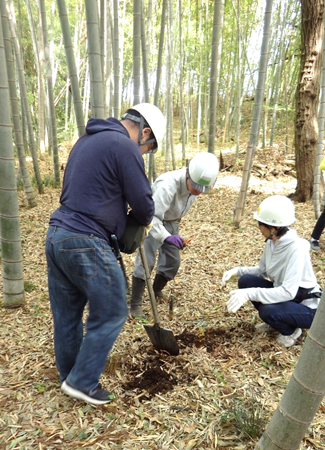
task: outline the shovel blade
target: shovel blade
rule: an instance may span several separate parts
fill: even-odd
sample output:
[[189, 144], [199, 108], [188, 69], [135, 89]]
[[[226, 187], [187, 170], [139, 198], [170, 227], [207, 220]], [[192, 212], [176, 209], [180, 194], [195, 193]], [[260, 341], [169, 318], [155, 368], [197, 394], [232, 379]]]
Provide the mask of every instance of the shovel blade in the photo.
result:
[[163, 350], [167, 351], [171, 355], [176, 357], [179, 353], [179, 348], [176, 339], [171, 330], [166, 329], [162, 328], [158, 328], [154, 325], [143, 325], [154, 347], [158, 350]]

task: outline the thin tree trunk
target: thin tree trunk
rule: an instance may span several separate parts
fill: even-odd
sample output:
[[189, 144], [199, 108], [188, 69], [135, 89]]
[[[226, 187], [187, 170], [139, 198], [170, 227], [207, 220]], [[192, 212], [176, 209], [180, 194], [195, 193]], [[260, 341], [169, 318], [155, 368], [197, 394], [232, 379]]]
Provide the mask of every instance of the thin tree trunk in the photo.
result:
[[[227, 66], [226, 71], [227, 75], [226, 84], [227, 93], [225, 101], [225, 107], [224, 118], [225, 116], [224, 123], [224, 127], [222, 143], [225, 143], [229, 138], [229, 126], [230, 104], [230, 100], [231, 98], [229, 86], [230, 84], [230, 71], [229, 71], [231, 59], [231, 55], [229, 55], [227, 59]], [[232, 84], [232, 89], [233, 87], [233, 82]], [[237, 159], [237, 154], [236, 157]]]
[[[250, 142], [247, 147], [246, 157], [244, 163], [242, 179], [241, 188], [239, 195], [240, 198], [245, 198], [246, 194], [245, 190], [249, 180], [250, 170], [250, 162], [253, 156], [253, 144]], [[236, 206], [234, 213], [234, 222], [237, 227], [239, 223], [238, 217], [242, 217], [243, 212], [244, 204], [243, 202], [239, 202], [238, 206]]]
[[263, 37], [259, 67], [259, 74], [255, 97], [252, 123], [248, 147], [252, 145], [251, 157], [249, 152], [247, 150], [246, 158], [249, 158], [250, 162], [249, 166], [248, 175], [245, 179], [243, 177], [237, 204], [235, 209], [234, 224], [237, 228], [241, 220], [244, 209], [245, 202], [249, 181], [250, 173], [256, 147], [258, 141], [263, 101], [265, 87], [265, 83], [269, 50], [268, 49], [270, 36], [272, 8], [273, 0], [267, 0], [264, 19], [264, 26]]
[[171, 103], [170, 97], [171, 83], [171, 70], [170, 47], [170, 36], [169, 34], [170, 30], [169, 25], [170, 27], [169, 20], [169, 0], [168, 0], [167, 11], [167, 43], [166, 41], [167, 46], [166, 71], [166, 108], [167, 124], [166, 141], [165, 164], [165, 171], [170, 171], [171, 141], [172, 130], [171, 111], [171, 107], [170, 109]]
[[[147, 15], [147, 19], [146, 38], [146, 48], [147, 60], [148, 66], [149, 66], [151, 51], [151, 39], [153, 39], [152, 34], [154, 30], [153, 31], [152, 22], [152, 18], [153, 0], [148, 0]], [[144, 1], [143, 3], [143, 9], [144, 7]]]
[[[208, 132], [208, 119], [209, 97], [209, 93], [208, 80], [210, 63], [209, 52], [207, 51], [205, 52], [204, 65], [205, 80], [204, 83], [204, 96], [203, 94], [204, 102], [204, 107], [203, 112], [204, 120], [204, 126], [203, 130], [204, 138], [204, 142], [207, 142]], [[208, 23], [209, 17], [210, 12], [208, 3], [206, 3], [206, 7], [204, 25], [204, 29]], [[204, 45], [206, 49], [208, 47], [207, 43], [210, 39], [205, 32], [204, 41]]]
[[20, 171], [29, 207], [31, 208], [36, 206], [36, 202], [35, 193], [31, 183], [29, 174], [26, 163], [26, 158], [23, 139], [22, 136], [22, 131], [19, 108], [19, 104], [17, 96], [15, 71], [14, 66], [13, 55], [7, 13], [5, 2], [1, 1], [0, 5], [1, 9], [1, 14], [6, 60], [10, 96], [12, 116], [14, 127], [15, 142], [17, 150]]
[[19, 84], [21, 100], [23, 106], [22, 111], [22, 117], [24, 113], [25, 114], [28, 130], [28, 134], [30, 147], [33, 163], [34, 172], [39, 194], [43, 194], [44, 190], [42, 179], [40, 173], [35, 145], [34, 134], [30, 110], [28, 101], [23, 64], [22, 63], [20, 49], [18, 39], [16, 33], [16, 29], [14, 11], [12, 1], [10, 0], [10, 2], [6, 1], [7, 9], [9, 12], [9, 23], [11, 35], [15, 53]]
[[[167, 8], [168, 6], [167, 0], [163, 0], [161, 18], [161, 24], [159, 41], [158, 56], [156, 74], [156, 80], [154, 94], [154, 104], [158, 107], [159, 97], [160, 82], [162, 67], [162, 62], [164, 42], [165, 28]], [[150, 154], [149, 158], [148, 177], [151, 184], [154, 179], [154, 169], [155, 171], [154, 162], [154, 155]], [[167, 124], [166, 143], [166, 147], [168, 150], [168, 121]]]
[[[124, 33], [120, 31], [119, 37], [120, 41], [119, 58], [119, 67], [120, 71], [119, 76], [120, 82], [119, 89], [120, 93], [119, 98], [120, 103], [119, 104], [119, 109], [121, 109], [122, 101], [122, 84], [123, 78], [124, 58]], [[127, 2], [123, 2], [123, 14], [121, 18], [121, 23], [124, 23], [126, 19], [126, 6]], [[131, 102], [132, 101], [130, 96], [129, 98]]]
[[270, 100], [270, 95], [269, 93], [270, 89], [268, 89], [268, 81], [266, 76], [265, 87], [265, 105], [264, 110], [264, 112], [262, 107], [262, 113], [261, 111], [262, 119], [262, 137], [263, 135], [262, 142], [262, 148], [265, 149], [267, 144], [267, 138], [268, 118], [268, 112]]
[[[4, 44], [2, 26], [2, 22], [0, 19], [0, 77], [1, 81], [0, 94], [0, 102], [1, 106], [0, 111], [0, 228], [1, 254], [3, 289], [3, 306], [8, 307], [17, 307], [23, 305], [25, 301], [24, 290], [22, 257], [20, 231], [18, 201], [15, 177], [14, 151], [12, 141], [12, 133], [10, 111], [10, 103]], [[5, 0], [1, 0], [1, 10], [5, 5]]]
[[154, 103], [157, 107], [159, 100], [159, 96], [160, 82], [162, 67], [162, 59], [163, 55], [164, 39], [165, 29], [166, 15], [168, 4], [167, 0], [163, 0], [161, 19], [160, 37], [159, 40], [158, 59], [157, 63], [156, 80], [154, 96]]
[[[189, 142], [190, 140], [190, 128], [191, 106], [190, 102], [191, 90], [191, 72], [189, 68], [191, 63], [191, 56], [190, 45], [187, 46], [186, 59], [187, 75], [185, 83], [187, 84], [187, 92], [186, 111], [185, 115], [186, 125], [186, 141]], [[187, 36], [190, 37], [192, 29], [191, 28], [191, 0], [188, 0], [187, 5], [188, 12], [187, 27]]]
[[291, 88], [289, 88], [291, 91], [289, 96], [289, 100], [288, 102], [290, 105], [294, 103], [296, 95], [296, 89], [293, 89], [292, 87], [295, 81], [298, 78], [299, 68], [297, 64], [292, 72], [291, 70], [291, 77], [289, 77], [289, 81], [288, 86]]
[[278, 102], [280, 83], [283, 66], [283, 57], [284, 35], [284, 31], [286, 23], [287, 17], [287, 6], [286, 2], [283, 2], [283, 22], [281, 28], [279, 47], [279, 55], [277, 68], [276, 73], [274, 93], [273, 100], [273, 109], [271, 129], [270, 140], [269, 144], [271, 148], [273, 146], [274, 136], [276, 124], [276, 118], [278, 106]]
[[99, 21], [98, 6], [96, 0], [86, 0], [85, 4], [86, 8], [88, 43], [88, 52], [90, 76], [91, 92], [92, 117], [99, 118], [104, 118], [104, 98], [102, 74], [102, 64], [100, 50]]
[[[203, 59], [204, 53], [201, 51], [199, 52], [200, 56], [199, 64], [198, 83], [197, 106], [197, 133], [196, 131], [197, 137], [197, 143], [199, 146], [200, 140], [201, 129], [202, 117], [202, 88], [203, 88], [202, 84], [203, 74], [204, 74], [202, 64], [203, 66]], [[203, 48], [203, 34], [202, 25], [203, 5], [201, 1], [199, 16], [198, 36], [197, 39], [201, 48]], [[180, 30], [180, 47], [182, 50], [182, 44], [181, 27]], [[180, 15], [179, 23], [181, 24], [181, 10]], [[183, 71], [183, 62], [181, 59], [182, 69]], [[185, 156], [182, 157], [185, 163]], [[185, 138], [184, 140], [184, 146], [185, 144]], [[183, 89], [183, 86], [180, 87]], [[181, 3], [180, 6], [181, 9]], [[183, 49], [182, 52], [183, 54]]]
[[[165, 166], [165, 171], [169, 171], [170, 169], [170, 147], [171, 149], [170, 140], [170, 131], [171, 125], [170, 118], [169, 103], [167, 98], [167, 108], [166, 117], [167, 121], [166, 132], [166, 138], [165, 140], [166, 144], [165, 157], [165, 163], [164, 168]], [[167, 68], [166, 66], [167, 71], [169, 70], [168, 63], [167, 64]]]
[[147, 50], [148, 48], [146, 42], [145, 22], [144, 11], [144, 4], [143, 0], [141, 0], [141, 38], [142, 60], [143, 78], [143, 82], [144, 96], [145, 102], [149, 102], [150, 100], [149, 94], [148, 73], [148, 57]]
[[289, 148], [289, 120], [288, 103], [287, 84], [287, 65], [288, 64], [284, 63], [284, 94], [285, 114], [285, 124], [286, 130], [285, 145], [285, 149], [286, 153], [288, 152]]
[[42, 105], [41, 107], [43, 114], [41, 118], [41, 109], [39, 112], [39, 117], [40, 123], [43, 123], [44, 141], [44, 150], [42, 146], [42, 141], [40, 141], [41, 148], [41, 152], [40, 156], [42, 160], [45, 160], [47, 154], [52, 155], [52, 142], [50, 126], [50, 118], [48, 96], [47, 90], [46, 71], [46, 66], [44, 44], [42, 25], [41, 13], [40, 9], [40, 5], [38, 3], [38, 40], [39, 58], [41, 71], [43, 91], [42, 96]]
[[66, 55], [66, 58], [68, 67], [72, 93], [76, 122], [77, 122], [78, 134], [80, 137], [84, 132], [85, 128], [85, 124], [83, 115], [79, 84], [78, 80], [78, 76], [70, 31], [68, 16], [66, 7], [65, 0], [57, 0], [57, 2], [60, 20]]
[[49, 116], [46, 98], [46, 91], [45, 93], [46, 86], [44, 76], [44, 53], [42, 35], [42, 31], [41, 26], [39, 26], [37, 36], [38, 34], [38, 49], [37, 58], [39, 61], [39, 75], [38, 84], [39, 106], [38, 113], [39, 135], [38, 137], [40, 153], [40, 157], [44, 162], [46, 155], [46, 148], [48, 144], [46, 137], [46, 123], [49, 123], [48, 116]]
[[222, 26], [223, 6], [223, 0], [214, 0], [214, 7], [213, 31], [212, 40], [211, 65], [210, 97], [209, 102], [209, 127], [208, 150], [209, 152], [214, 153], [215, 145], [216, 123], [217, 94], [218, 90], [218, 81], [219, 51], [220, 38]]
[[242, 97], [241, 92], [241, 41], [240, 37], [241, 33], [240, 12], [240, 0], [237, 0], [237, 30], [238, 38], [237, 36], [238, 48], [238, 60], [237, 65], [238, 63], [237, 72], [237, 98], [236, 107], [237, 111], [236, 118], [237, 124], [236, 122], [237, 127], [236, 132], [236, 160], [239, 156], [240, 136], [241, 110]]
[[111, 1], [108, 1], [107, 6], [107, 19], [108, 23], [107, 28], [106, 54], [106, 69], [105, 78], [106, 82], [105, 87], [106, 91], [105, 95], [106, 99], [106, 112], [105, 116], [113, 116], [113, 108], [112, 101], [114, 89], [114, 85], [112, 81], [113, 73], [113, 42], [114, 28], [112, 16], [112, 10], [111, 5], [112, 7]]
[[58, 151], [57, 134], [56, 120], [53, 89], [52, 68], [49, 51], [48, 41], [47, 24], [46, 17], [45, 0], [39, 0], [42, 27], [44, 47], [45, 60], [46, 64], [46, 71], [47, 87], [49, 107], [50, 121], [50, 131], [52, 143], [53, 160], [54, 176], [54, 182], [56, 187], [59, 187], [60, 183], [60, 172]]
[[69, 106], [68, 108], [69, 100], [69, 94], [70, 78], [68, 77], [65, 84], [64, 88], [65, 94], [65, 115], [64, 120], [65, 126], [64, 128], [65, 132], [65, 136], [67, 136], [69, 127], [70, 120], [69, 113]]
[[36, 132], [36, 148], [40, 148], [40, 159], [45, 161], [45, 131], [44, 108], [44, 87], [42, 63], [42, 58], [43, 52], [40, 52], [37, 38], [35, 28], [30, 1], [31, 0], [26, 0], [26, 7], [33, 46], [36, 67], [37, 71], [38, 91], [38, 124]]
[[118, 0], [113, 0], [114, 10], [114, 28], [113, 59], [114, 81], [114, 117], [117, 118], [119, 114], [120, 83], [119, 54], [119, 27], [118, 4]]
[[86, 122], [88, 119], [89, 112], [90, 96], [90, 89], [89, 64], [89, 60], [86, 66], [85, 80], [84, 87], [83, 104], [83, 108], [85, 120]]
[[[106, 29], [106, 25], [107, 19], [105, 15], [107, 1], [105, 0], [100, 0], [100, 8], [99, 27], [100, 49], [101, 60], [102, 76], [103, 89], [103, 93], [105, 93], [105, 77], [106, 57], [105, 47]], [[106, 97], [104, 94], [103, 98], [104, 110], [104, 117], [106, 117]]]
[[169, 119], [170, 125], [169, 129], [170, 135], [170, 149], [172, 160], [172, 167], [174, 171], [176, 168], [176, 164], [174, 151], [173, 128], [173, 95], [172, 78], [173, 56], [173, 0], [169, 0], [168, 3], [168, 53], [169, 69], [167, 72], [167, 107], [169, 111]]
[[[185, 134], [184, 125], [185, 127], [184, 118], [184, 110], [183, 87], [183, 47], [182, 42], [183, 38], [182, 33], [182, 0], [178, 0], [179, 10], [179, 40], [180, 56], [179, 54], [180, 62], [180, 70], [179, 77], [180, 91], [179, 89], [180, 95], [180, 125], [181, 133], [182, 155], [182, 163], [184, 166], [186, 161], [185, 144]], [[199, 118], [198, 120], [198, 135], [199, 133], [200, 126], [199, 123]]]
[[142, 4], [141, 0], [133, 0], [133, 104], [137, 104], [140, 103], [140, 74], [141, 52], [141, 4]]

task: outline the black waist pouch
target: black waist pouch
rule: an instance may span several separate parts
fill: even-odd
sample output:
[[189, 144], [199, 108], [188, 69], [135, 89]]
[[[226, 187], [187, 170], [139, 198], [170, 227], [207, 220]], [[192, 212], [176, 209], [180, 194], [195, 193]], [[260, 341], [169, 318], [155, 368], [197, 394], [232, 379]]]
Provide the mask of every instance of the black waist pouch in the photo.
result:
[[320, 298], [322, 294], [322, 291], [316, 292], [310, 292], [315, 288], [305, 288], [299, 287], [296, 297], [292, 300], [297, 303], [301, 303], [304, 300], [311, 298]]
[[145, 227], [138, 222], [130, 215], [128, 215], [125, 230], [123, 236], [119, 240], [119, 247], [121, 252], [129, 254], [134, 253], [139, 246], [143, 238], [144, 234]]

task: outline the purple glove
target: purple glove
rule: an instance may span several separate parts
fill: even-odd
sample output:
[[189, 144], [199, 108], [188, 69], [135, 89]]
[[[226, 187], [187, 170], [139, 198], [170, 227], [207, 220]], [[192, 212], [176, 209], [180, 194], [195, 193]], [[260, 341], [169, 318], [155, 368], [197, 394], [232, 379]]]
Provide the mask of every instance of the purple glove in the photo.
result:
[[183, 247], [183, 245], [184, 239], [177, 234], [176, 235], [172, 235], [168, 236], [165, 240], [166, 243], [174, 245], [178, 248], [182, 249]]

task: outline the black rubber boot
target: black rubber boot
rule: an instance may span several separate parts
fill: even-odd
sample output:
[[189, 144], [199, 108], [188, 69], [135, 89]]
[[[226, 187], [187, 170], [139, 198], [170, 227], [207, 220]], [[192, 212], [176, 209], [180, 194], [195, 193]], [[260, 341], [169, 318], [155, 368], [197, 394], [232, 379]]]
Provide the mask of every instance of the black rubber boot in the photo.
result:
[[160, 300], [164, 299], [164, 295], [162, 292], [163, 288], [165, 287], [168, 282], [168, 280], [161, 274], [156, 274], [153, 284], [153, 288], [155, 295], [158, 300]]
[[133, 318], [138, 317], [144, 317], [144, 314], [142, 308], [142, 297], [144, 292], [145, 286], [145, 280], [140, 279], [133, 276], [132, 277], [132, 291], [131, 302], [130, 313]]

